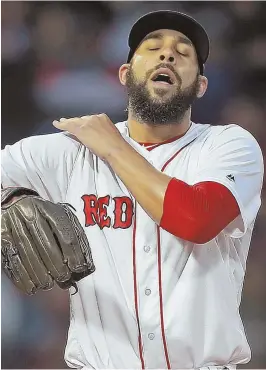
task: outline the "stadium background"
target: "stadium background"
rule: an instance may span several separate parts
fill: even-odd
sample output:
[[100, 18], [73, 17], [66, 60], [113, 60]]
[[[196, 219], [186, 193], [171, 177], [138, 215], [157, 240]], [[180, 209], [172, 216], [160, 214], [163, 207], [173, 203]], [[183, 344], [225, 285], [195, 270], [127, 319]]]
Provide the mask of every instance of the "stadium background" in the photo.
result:
[[[126, 95], [117, 78], [117, 70], [127, 57], [127, 37], [131, 24], [145, 12], [158, 9], [173, 9], [186, 12], [196, 17], [206, 27], [211, 39], [211, 55], [205, 72], [209, 80], [209, 88], [205, 97], [195, 104], [193, 111], [193, 120], [197, 122], [217, 124], [237, 123], [250, 131], [259, 142], [265, 155], [266, 146], [266, 3], [260, 2], [118, 2], [15, 2], [1, 2], [2, 10], [2, 147], [27, 136], [54, 132], [51, 120], [63, 117], [105, 112], [115, 121], [125, 119]], [[67, 334], [69, 313], [68, 294], [58, 289], [31, 297], [24, 296], [14, 289], [6, 278], [2, 275], [2, 368], [64, 368], [63, 353]], [[249, 258], [241, 310], [253, 355], [252, 361], [245, 368], [266, 368], [266, 194], [264, 186], [264, 201], [257, 220]]]

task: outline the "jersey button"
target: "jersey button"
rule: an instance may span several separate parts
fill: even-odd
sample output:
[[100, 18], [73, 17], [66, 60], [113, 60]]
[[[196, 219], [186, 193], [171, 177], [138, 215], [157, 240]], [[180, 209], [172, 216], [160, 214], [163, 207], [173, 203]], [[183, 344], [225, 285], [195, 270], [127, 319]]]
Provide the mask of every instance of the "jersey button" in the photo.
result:
[[151, 293], [151, 290], [147, 288], [146, 290], [145, 288], [145, 293], [148, 297]]
[[149, 339], [152, 340], [155, 338], [155, 334], [153, 333], [149, 333], [148, 336]]
[[147, 254], [149, 252], [151, 248], [149, 247], [151, 246], [144, 246], [144, 250]]

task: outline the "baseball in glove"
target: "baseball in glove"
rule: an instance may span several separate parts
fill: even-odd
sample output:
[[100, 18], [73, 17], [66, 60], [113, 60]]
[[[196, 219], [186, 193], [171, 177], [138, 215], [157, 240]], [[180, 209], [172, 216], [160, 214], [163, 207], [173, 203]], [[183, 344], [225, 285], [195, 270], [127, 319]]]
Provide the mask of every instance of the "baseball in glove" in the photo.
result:
[[25, 188], [15, 187], [2, 189], [1, 200], [2, 211], [1, 220], [1, 246], [2, 266], [6, 274], [18, 288], [30, 296], [40, 290], [48, 290], [52, 288], [55, 281], [61, 289], [67, 289], [74, 285], [77, 289], [76, 282], [96, 271], [93, 261], [89, 244], [84, 231], [70, 205], [62, 203], [56, 204], [41, 198], [37, 192]]

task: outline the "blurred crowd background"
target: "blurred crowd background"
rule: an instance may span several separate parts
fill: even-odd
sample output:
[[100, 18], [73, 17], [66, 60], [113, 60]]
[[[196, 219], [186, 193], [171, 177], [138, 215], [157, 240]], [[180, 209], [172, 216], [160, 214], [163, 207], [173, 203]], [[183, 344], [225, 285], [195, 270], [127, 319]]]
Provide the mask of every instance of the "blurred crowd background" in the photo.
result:
[[[203, 123], [220, 124], [237, 123], [251, 132], [259, 142], [265, 155], [266, 152], [266, 2], [201, 2], [197, 1], [181, 2], [141, 2], [92, 2], [88, 1], [58, 2], [11, 1], [1, 2], [2, 34], [2, 147], [27, 136], [54, 132], [52, 121], [57, 118], [105, 112], [115, 121], [125, 120], [126, 95], [118, 80], [117, 74], [119, 66], [125, 62], [127, 54], [127, 36], [133, 22], [144, 13], [152, 10], [167, 9], [179, 10], [194, 16], [206, 27], [211, 39], [211, 56], [206, 68], [206, 75], [209, 79], [209, 87], [206, 96], [195, 104], [193, 111], [193, 121]], [[66, 368], [63, 357], [67, 334], [69, 317], [68, 294], [57, 289], [32, 297], [25, 297], [13, 288], [6, 278], [2, 276], [2, 368]], [[251, 362], [242, 368], [266, 368], [266, 193], [264, 185], [263, 202], [257, 221], [249, 257], [241, 310], [253, 356]]]

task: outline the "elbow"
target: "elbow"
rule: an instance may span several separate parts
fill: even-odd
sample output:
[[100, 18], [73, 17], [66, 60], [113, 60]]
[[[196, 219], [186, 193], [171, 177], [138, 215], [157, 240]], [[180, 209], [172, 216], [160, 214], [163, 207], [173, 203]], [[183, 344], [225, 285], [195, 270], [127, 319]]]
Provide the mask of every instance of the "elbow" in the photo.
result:
[[199, 221], [195, 222], [191, 221], [185, 225], [183, 224], [181, 229], [176, 223], [176, 227], [166, 228], [168, 227], [162, 227], [173, 235], [181, 239], [188, 241], [192, 243], [201, 245], [209, 242], [213, 239], [219, 234], [221, 230], [218, 230], [216, 226], [215, 228], [212, 221], [210, 220], [203, 222], [199, 223]]
[[215, 238], [239, 214], [239, 207], [234, 197], [226, 187], [220, 184], [213, 182], [205, 182], [191, 186], [181, 181], [173, 179], [169, 184], [167, 192], [165, 196], [163, 214], [160, 226], [178, 238], [197, 244], [206, 244]]
[[191, 227], [189, 231], [188, 231], [186, 235], [183, 235], [182, 239], [193, 243], [194, 244], [205, 244], [209, 242], [209, 241], [213, 239], [213, 237], [209, 235], [208, 230], [208, 228], [204, 226], [198, 227], [200, 226], [194, 226], [196, 227]]
[[216, 220], [206, 220], [205, 218], [204, 222], [199, 223], [199, 222], [195, 223], [189, 227], [189, 234], [187, 240], [194, 243], [195, 244], [201, 244], [199, 245], [205, 244], [209, 242], [215, 238], [222, 230], [217, 223], [213, 222]]
[[208, 228], [203, 227], [198, 229], [198, 228], [191, 234], [190, 238], [189, 242], [190, 241], [195, 244], [199, 244], [200, 245], [205, 244], [209, 242], [218, 235], [212, 235], [208, 232]]

